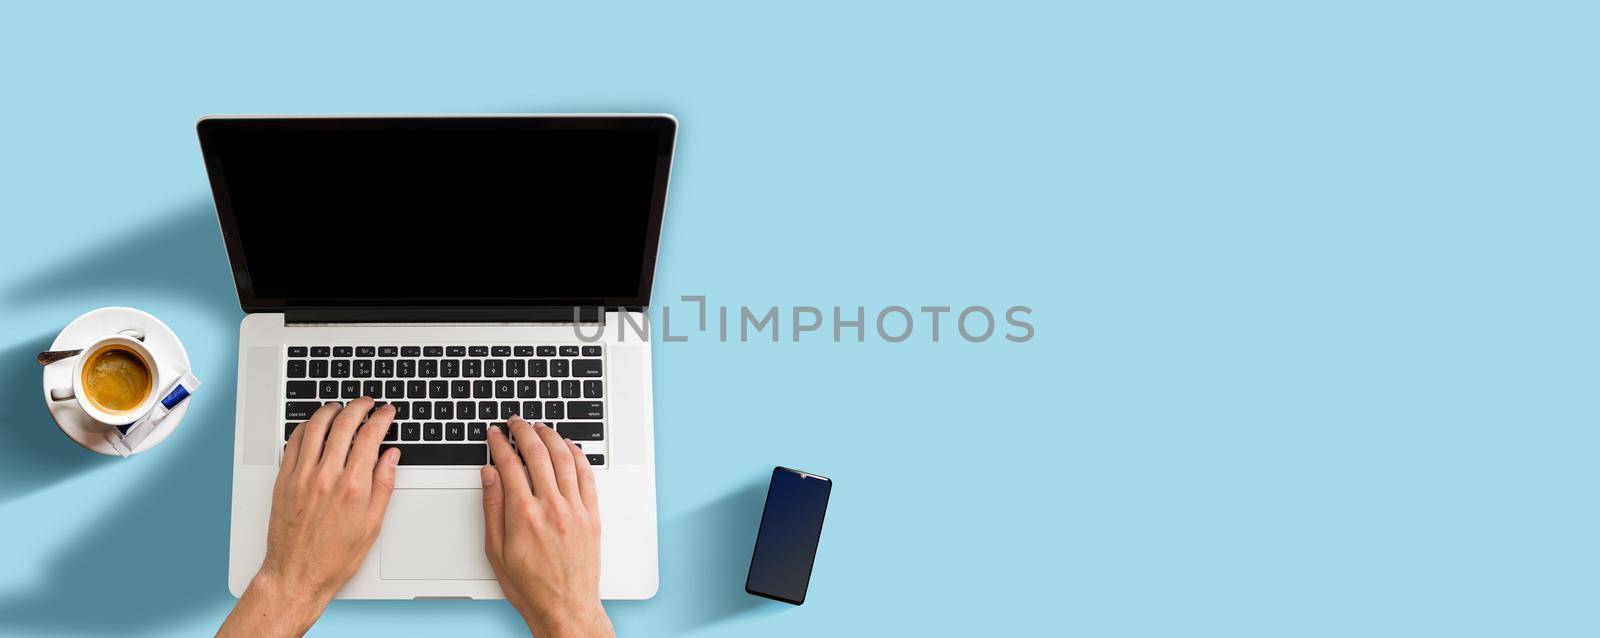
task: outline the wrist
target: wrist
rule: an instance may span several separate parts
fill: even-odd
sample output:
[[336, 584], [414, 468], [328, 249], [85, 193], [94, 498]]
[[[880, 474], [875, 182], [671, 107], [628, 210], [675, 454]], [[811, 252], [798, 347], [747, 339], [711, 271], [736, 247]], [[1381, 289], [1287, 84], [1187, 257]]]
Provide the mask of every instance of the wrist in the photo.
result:
[[591, 604], [578, 609], [563, 609], [556, 613], [542, 613], [536, 612], [524, 615], [524, 619], [530, 630], [536, 636], [555, 638], [588, 638], [614, 636], [614, 632], [608, 616], [597, 599]]
[[288, 577], [264, 567], [253, 579], [244, 597], [256, 596], [271, 609], [279, 610], [283, 619], [291, 622], [303, 631], [309, 628], [321, 614], [331, 600], [333, 592], [325, 591], [302, 579]]

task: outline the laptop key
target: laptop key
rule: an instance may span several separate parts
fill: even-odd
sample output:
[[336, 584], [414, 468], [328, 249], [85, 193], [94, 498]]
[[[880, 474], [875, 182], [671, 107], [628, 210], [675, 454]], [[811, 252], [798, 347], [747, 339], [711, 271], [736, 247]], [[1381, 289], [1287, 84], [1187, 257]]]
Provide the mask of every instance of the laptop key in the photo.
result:
[[410, 441], [420, 440], [420, 424], [415, 422], [401, 423], [401, 436], [403, 440]]
[[536, 382], [529, 380], [516, 381], [516, 396], [519, 398], [537, 398]]
[[411, 418], [411, 403], [407, 401], [393, 401], [389, 403], [395, 408], [395, 419], [402, 420], [406, 420]]
[[311, 360], [309, 363], [309, 376], [313, 378], [325, 378], [329, 376], [329, 365], [327, 360]]
[[412, 405], [413, 418], [420, 419], [428, 419], [435, 418], [432, 413], [432, 403], [427, 401], [417, 401]]
[[456, 380], [451, 382], [451, 392], [450, 396], [453, 398], [466, 398], [470, 396], [471, 386], [469, 381], [465, 380]]
[[516, 346], [514, 349], [514, 356], [521, 357], [529, 357], [534, 356], [534, 348], [531, 346]]
[[416, 368], [416, 360], [410, 359], [400, 359], [396, 364], [397, 376], [404, 378], [414, 377]]
[[497, 403], [494, 401], [480, 401], [478, 404], [477, 418], [485, 420], [494, 420], [499, 418], [497, 415]]
[[599, 422], [563, 422], [556, 425], [557, 432], [563, 437], [577, 441], [594, 441], [603, 440], [603, 424]]
[[511, 356], [511, 347], [507, 346], [493, 346], [491, 350], [491, 355], [497, 357], [507, 357]]
[[601, 356], [602, 352], [602, 347], [598, 345], [587, 345], [582, 347], [582, 355], [586, 357], [594, 357]]
[[515, 401], [502, 401], [499, 403], [500, 407], [499, 418], [504, 419], [508, 418], [514, 414], [520, 414], [519, 402]]
[[539, 381], [539, 392], [541, 398], [556, 398], [558, 395], [558, 382], [553, 380]]
[[457, 401], [455, 411], [457, 418], [468, 419], [474, 418], [476, 411], [476, 403], [472, 401]]
[[384, 357], [394, 357], [398, 356], [398, 347], [394, 346], [381, 346], [377, 348], [377, 356]]
[[444, 356], [444, 348], [440, 346], [424, 346], [422, 354], [423, 356], [432, 357], [437, 357]]
[[291, 421], [304, 421], [309, 419], [322, 404], [315, 401], [293, 401], [286, 403], [285, 419]]
[[465, 424], [460, 422], [451, 422], [446, 424], [445, 435], [446, 440], [455, 441], [460, 441], [465, 439]]
[[468, 356], [477, 357], [484, 357], [489, 356], [489, 351], [487, 346], [471, 346], [468, 350]]
[[391, 423], [387, 428], [383, 441], [394, 441], [398, 440], [398, 430], [399, 428], [397, 424]]
[[586, 457], [590, 464], [594, 466], [605, 465], [605, 454], [586, 454]]
[[604, 393], [601, 380], [585, 380], [583, 383], [583, 396], [586, 398], [602, 398]]
[[394, 399], [405, 398], [405, 382], [400, 380], [391, 380], [384, 383], [385, 388], [384, 397], [390, 399]]
[[448, 346], [445, 351], [446, 355], [452, 357], [462, 357], [466, 356], [466, 348], [463, 346]]
[[571, 372], [573, 377], [598, 377], [602, 376], [602, 360], [598, 359], [580, 359], [572, 361], [571, 367]]
[[429, 381], [429, 397], [437, 399], [449, 397], [449, 382], [442, 380]]
[[484, 360], [483, 367], [484, 376], [489, 377], [499, 377], [503, 376], [503, 361], [495, 359]]
[[383, 389], [383, 385], [381, 381], [369, 380], [362, 383], [362, 395], [374, 399], [379, 399], [384, 396]]
[[563, 401], [545, 401], [545, 416], [542, 418], [551, 419], [566, 419]]
[[565, 345], [559, 347], [559, 355], [565, 357], [574, 357], [579, 356], [580, 350], [578, 346], [572, 345]]
[[468, 440], [477, 441], [487, 440], [487, 424], [483, 422], [471, 422], [467, 424], [466, 432]]
[[569, 401], [567, 404], [567, 410], [568, 418], [575, 419], [599, 419], [603, 418], [603, 414], [602, 403], [598, 401]]
[[302, 378], [306, 377], [307, 371], [307, 363], [303, 360], [292, 360], [287, 363], [287, 374], [289, 378]]
[[380, 359], [375, 362], [374, 372], [374, 376], [381, 378], [389, 378], [394, 376], [394, 369], [395, 361], [387, 359]]
[[569, 361], [565, 359], [555, 359], [550, 361], [550, 376], [555, 377], [565, 377], [569, 376]]
[[555, 346], [537, 346], [537, 355], [541, 357], [551, 357], [556, 356], [557, 350]]
[[437, 377], [437, 361], [430, 359], [423, 359], [418, 362], [418, 376], [426, 378]]
[[469, 359], [462, 362], [462, 376], [467, 377], [482, 377], [481, 360]]
[[290, 346], [287, 350], [289, 357], [306, 357], [308, 354], [308, 348], [304, 346]]
[[547, 361], [541, 359], [529, 360], [529, 371], [528, 376], [533, 377], [544, 377], [548, 376], [547, 367]]
[[440, 376], [448, 378], [452, 378], [461, 376], [460, 369], [460, 360], [454, 359], [445, 359], [440, 361]]
[[421, 356], [421, 348], [418, 346], [404, 346], [400, 348], [400, 356], [409, 357], [416, 357]]
[[580, 395], [580, 382], [576, 380], [565, 380], [561, 382], [561, 394], [562, 398], [578, 398]]
[[360, 397], [361, 387], [361, 382], [354, 380], [341, 381], [340, 399], [354, 399]]
[[426, 382], [422, 380], [410, 380], [406, 382], [406, 398], [417, 399], [426, 398]]
[[331, 376], [335, 378], [348, 378], [350, 375], [350, 360], [338, 359], [331, 361]]
[[312, 381], [288, 381], [286, 384], [286, 399], [315, 399], [317, 393], [316, 382]]
[[512, 359], [506, 361], [506, 376], [511, 377], [521, 377], [525, 376], [525, 361], [521, 359]]
[[372, 357], [376, 356], [376, 348], [373, 346], [359, 346], [355, 348], [355, 357]]
[[[437, 441], [442, 440], [442, 423], [436, 422], [428, 422], [423, 424], [423, 440], [430, 441]], [[402, 454], [405, 453], [403, 449]]]
[[372, 361], [368, 359], [358, 359], [353, 362], [352, 376], [359, 378], [368, 378], [372, 376]]
[[349, 357], [353, 356], [353, 348], [349, 346], [340, 346], [336, 347], [333, 347], [332, 352], [334, 357]]
[[502, 379], [494, 382], [495, 386], [495, 398], [512, 398], [514, 394], [514, 382], [508, 379]]
[[284, 440], [287, 441], [291, 436], [294, 430], [299, 424], [298, 422], [291, 422], [285, 423], [284, 436]]
[[482, 443], [426, 444], [387, 443], [380, 446], [380, 453], [392, 447], [401, 449], [400, 465], [471, 465], [482, 466], [487, 462], [487, 446]]
[[543, 418], [541, 409], [542, 403], [539, 401], [523, 401], [522, 404], [520, 414], [524, 419], [535, 420]]
[[487, 380], [473, 381], [473, 398], [488, 398], [492, 397], [493, 391], [492, 382]]
[[332, 380], [319, 381], [319, 398], [326, 399], [333, 399], [338, 398], [339, 390], [339, 382]]

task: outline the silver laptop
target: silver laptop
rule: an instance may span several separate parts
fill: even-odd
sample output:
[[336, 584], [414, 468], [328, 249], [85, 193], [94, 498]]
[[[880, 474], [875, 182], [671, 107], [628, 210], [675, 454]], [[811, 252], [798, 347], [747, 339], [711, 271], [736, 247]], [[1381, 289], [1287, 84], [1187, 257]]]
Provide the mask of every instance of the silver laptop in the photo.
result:
[[582, 447], [595, 471], [603, 526], [600, 594], [607, 599], [649, 599], [658, 589], [658, 569], [650, 348], [639, 332], [650, 296], [676, 131], [671, 115], [421, 116], [205, 117], [197, 124], [200, 141], [245, 319], [241, 322], [229, 572], [229, 590], [239, 596], [264, 560], [271, 491], [285, 440], [294, 427], [324, 403], [368, 396], [396, 405], [397, 417], [383, 444], [402, 448], [401, 466], [382, 534], [339, 598], [503, 598], [484, 554], [479, 469], [487, 460], [486, 432], [513, 414], [548, 422]]

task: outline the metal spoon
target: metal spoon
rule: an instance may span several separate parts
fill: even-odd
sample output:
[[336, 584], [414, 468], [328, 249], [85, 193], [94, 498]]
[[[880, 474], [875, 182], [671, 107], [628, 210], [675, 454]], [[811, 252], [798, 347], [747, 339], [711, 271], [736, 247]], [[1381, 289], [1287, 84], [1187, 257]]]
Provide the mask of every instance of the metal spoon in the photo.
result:
[[[75, 356], [81, 353], [83, 349], [75, 349], [71, 350], [64, 350], [46, 351], [40, 352], [37, 356], [37, 360], [40, 365], [45, 366], [55, 362]], [[117, 334], [129, 336], [136, 339], [141, 342], [145, 341], [145, 336], [141, 331], [129, 329], [121, 331]]]

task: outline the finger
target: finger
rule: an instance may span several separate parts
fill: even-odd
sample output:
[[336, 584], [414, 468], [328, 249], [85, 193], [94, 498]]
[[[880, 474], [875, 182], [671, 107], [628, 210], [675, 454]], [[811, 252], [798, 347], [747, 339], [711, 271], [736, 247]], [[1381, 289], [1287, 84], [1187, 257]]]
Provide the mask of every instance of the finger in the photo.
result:
[[546, 446], [557, 488], [560, 492], [560, 496], [575, 504], [581, 501], [574, 460], [568, 442], [561, 438], [557, 432], [546, 424], [542, 424], [533, 428], [541, 440]]
[[333, 420], [333, 424], [329, 430], [322, 455], [323, 467], [330, 470], [342, 470], [355, 432], [371, 410], [374, 402], [371, 398], [361, 397], [350, 402]]
[[295, 470], [303, 474], [316, 468], [322, 455], [326, 435], [331, 422], [342, 406], [337, 403], [328, 403], [319, 408], [310, 419], [297, 428], [304, 431]]
[[397, 448], [387, 449], [372, 471], [372, 489], [369, 504], [370, 529], [375, 532], [380, 528], [395, 485], [395, 478], [396, 468], [402, 452]]
[[567, 441], [576, 464], [577, 481], [582, 503], [588, 511], [598, 513], [598, 496], [595, 484], [594, 474], [587, 457], [580, 447], [575, 442]]
[[519, 416], [514, 415], [508, 422], [517, 441], [517, 447], [527, 467], [534, 496], [541, 498], [559, 498], [559, 491], [551, 464], [550, 455], [540, 436], [535, 432], [535, 427]]
[[297, 463], [299, 455], [300, 443], [304, 436], [305, 424], [301, 423], [294, 429], [285, 445], [280, 466], [279, 479], [292, 474]]
[[492, 564], [498, 562], [501, 556], [504, 528], [503, 516], [504, 494], [497, 469], [492, 466], [484, 466], [481, 471], [483, 503], [485, 522], [485, 552]]
[[356, 433], [346, 464], [347, 470], [366, 473], [370, 473], [378, 459], [380, 445], [392, 422], [396, 409], [391, 405], [386, 403], [376, 409]]
[[491, 457], [502, 485], [502, 490], [507, 501], [515, 503], [522, 499], [531, 498], [532, 493], [523, 464], [500, 427], [490, 426], [488, 435]]

